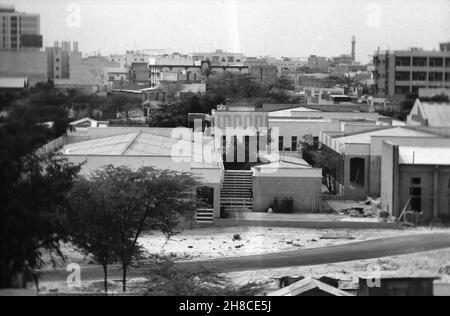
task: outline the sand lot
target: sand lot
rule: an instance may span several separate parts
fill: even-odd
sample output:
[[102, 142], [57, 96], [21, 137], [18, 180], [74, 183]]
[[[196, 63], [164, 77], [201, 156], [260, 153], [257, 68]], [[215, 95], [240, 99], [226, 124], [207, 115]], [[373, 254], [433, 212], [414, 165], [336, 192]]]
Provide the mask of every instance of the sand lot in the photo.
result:
[[[311, 229], [289, 228], [245, 227], [231, 227], [229, 228], [214, 228], [187, 230], [180, 234], [173, 237], [167, 242], [161, 233], [147, 234], [143, 235], [139, 240], [148, 252], [155, 254], [170, 255], [177, 260], [197, 260], [250, 255], [329, 246], [380, 238], [405, 235], [427, 233], [431, 231], [424, 229], [387, 230], [383, 229], [354, 230], [344, 229]], [[239, 235], [240, 240], [232, 240], [235, 235]]]
[[[224, 228], [213, 227], [201, 229], [186, 230], [168, 240], [160, 232], [144, 233], [138, 242], [143, 245], [148, 255], [155, 254], [170, 256], [175, 260], [200, 260], [251, 255], [337, 245], [373, 239], [414, 234], [423, 234], [430, 233], [430, 229], [420, 228], [397, 230], [375, 229], [356, 230], [348, 229], [313, 229], [253, 227], [234, 227]], [[95, 264], [92, 258], [75, 249], [70, 245], [63, 245], [62, 249], [66, 259], [65, 263], [56, 257], [56, 267], [65, 268], [68, 263], [77, 263], [83, 265]], [[47, 254], [46, 259], [49, 263], [44, 270], [51, 270], [53, 267]], [[440, 230], [432, 230], [435, 232]]]

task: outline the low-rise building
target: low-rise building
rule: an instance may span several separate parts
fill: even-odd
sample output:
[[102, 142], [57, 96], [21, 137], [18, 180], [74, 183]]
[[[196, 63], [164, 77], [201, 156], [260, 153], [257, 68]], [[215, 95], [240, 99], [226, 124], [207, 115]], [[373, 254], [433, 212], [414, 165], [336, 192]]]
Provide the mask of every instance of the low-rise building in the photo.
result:
[[28, 79], [26, 78], [14, 78], [0, 77], [0, 91], [19, 92], [23, 91], [25, 89], [29, 86]]
[[[72, 163], [83, 163], [80, 174], [88, 177], [93, 171], [106, 165], [125, 166], [135, 170], [145, 166], [149, 166], [160, 169], [168, 169], [179, 172], [188, 172], [199, 178], [201, 184], [198, 192], [208, 192], [208, 206], [203, 205], [197, 215], [201, 214], [201, 218], [197, 222], [213, 223], [214, 218], [220, 218], [220, 188], [223, 177], [223, 167], [219, 155], [213, 150], [207, 150], [194, 157], [192, 132], [187, 129], [124, 127], [95, 128], [87, 128], [84, 137], [89, 140], [64, 145], [59, 151]], [[200, 143], [203, 148], [214, 149], [213, 139], [200, 135]]]
[[381, 179], [381, 168], [385, 163], [382, 159], [382, 148], [381, 144], [385, 141], [391, 141], [397, 144], [407, 145], [420, 144], [424, 146], [431, 144], [447, 146], [450, 145], [450, 139], [435, 134], [431, 132], [422, 131], [404, 127], [386, 126], [382, 126], [361, 132], [342, 133], [322, 132], [320, 139], [321, 143], [326, 146], [338, 155], [340, 161], [337, 167], [337, 176], [338, 190], [340, 195], [347, 199], [356, 200], [364, 200], [368, 196], [379, 197], [384, 185]]
[[450, 145], [441, 145], [433, 146], [430, 143], [426, 145], [416, 144], [412, 144], [407, 146], [399, 145], [393, 142], [384, 142], [382, 150], [382, 160], [383, 162], [381, 171], [382, 181], [382, 208], [396, 218], [403, 216], [405, 212], [410, 211], [422, 214], [423, 220], [428, 221], [434, 218], [444, 217], [449, 218], [450, 214]]
[[303, 213], [313, 213], [322, 211], [322, 169], [318, 168], [314, 168], [305, 161], [298, 157], [282, 156], [278, 160], [264, 164], [259, 165], [252, 167], [253, 177], [253, 192], [255, 192], [253, 203], [253, 211], [260, 212], [264, 212], [271, 208], [276, 212]]

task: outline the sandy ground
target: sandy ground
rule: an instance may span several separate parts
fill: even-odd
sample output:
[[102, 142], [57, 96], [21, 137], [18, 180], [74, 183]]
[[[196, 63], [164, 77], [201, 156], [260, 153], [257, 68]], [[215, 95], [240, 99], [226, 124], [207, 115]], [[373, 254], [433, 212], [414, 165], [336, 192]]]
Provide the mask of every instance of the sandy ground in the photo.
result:
[[368, 276], [371, 271], [380, 271], [381, 275], [398, 276], [438, 276], [442, 282], [450, 283], [450, 248], [447, 249], [413, 254], [373, 259], [331, 264], [311, 266], [274, 269], [256, 270], [230, 273], [225, 275], [237, 284], [247, 284], [253, 282], [266, 284], [266, 292], [277, 289], [277, 279], [286, 276], [297, 276], [316, 277], [327, 276], [336, 278], [341, 280], [341, 285], [346, 286], [350, 286], [356, 282], [359, 276]]
[[[311, 229], [289, 228], [245, 227], [232, 227], [228, 228], [213, 228], [190, 230], [175, 236], [168, 241], [159, 233], [143, 235], [139, 241], [148, 252], [171, 256], [177, 260], [197, 260], [250, 255], [329, 246], [380, 238], [413, 234], [427, 233], [431, 231], [427, 229], [386, 230], [379, 229], [356, 230], [342, 229]], [[238, 240], [232, 240], [235, 235], [241, 238]]]
[[[431, 232], [428, 228], [418, 228], [399, 230], [373, 229], [360, 230], [344, 229], [319, 229], [248, 227], [231, 227], [225, 228], [211, 227], [184, 231], [168, 240], [160, 232], [146, 233], [139, 239], [139, 243], [146, 249], [147, 254], [156, 254], [169, 256], [174, 260], [202, 260], [219, 258], [251, 255], [338, 245], [353, 242], [412, 234], [425, 234]], [[76, 263], [82, 265], [96, 264], [90, 256], [86, 255], [69, 245], [62, 245], [62, 250], [66, 258], [65, 262], [56, 258], [56, 268], [64, 268], [70, 263]], [[44, 260], [49, 263], [44, 270], [50, 270], [54, 267], [50, 262], [50, 256], [45, 255]], [[443, 229], [434, 229], [432, 232], [441, 231]]]

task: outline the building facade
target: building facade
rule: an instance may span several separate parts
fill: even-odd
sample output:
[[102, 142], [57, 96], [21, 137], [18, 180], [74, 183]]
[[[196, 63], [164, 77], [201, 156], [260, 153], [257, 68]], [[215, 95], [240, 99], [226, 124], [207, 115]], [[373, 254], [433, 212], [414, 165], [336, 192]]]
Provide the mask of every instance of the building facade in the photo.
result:
[[0, 77], [5, 77], [28, 78], [30, 85], [33, 85], [38, 82], [46, 82], [48, 79], [47, 56], [45, 52], [41, 51], [30, 51], [26, 50], [16, 51], [10, 51], [4, 50], [0, 52]]
[[40, 15], [36, 14], [29, 14], [20, 12], [16, 12], [14, 6], [8, 6], [0, 5], [0, 50], [10, 50], [35, 49], [39, 50], [43, 45], [42, 35], [40, 35]]
[[384, 97], [389, 97], [401, 100], [409, 93], [418, 94], [420, 89], [450, 88], [450, 51], [445, 50], [443, 46], [441, 51], [427, 51], [420, 49], [414, 48], [410, 50], [396, 51], [376, 51], [373, 58], [375, 92], [377, 96]]
[[238, 53], [233, 53], [225, 52], [219, 49], [214, 52], [206, 53], [192, 53], [193, 60], [198, 62], [205, 61], [209, 61], [213, 65], [243, 65], [245, 58], [244, 54]]
[[328, 58], [314, 55], [312, 55], [308, 57], [308, 66], [311, 70], [312, 69], [322, 72], [328, 72], [330, 65]]
[[248, 69], [248, 73], [256, 80], [260, 82], [268, 85], [272, 84], [276, 82], [278, 77], [278, 69], [276, 65], [271, 65], [264, 59], [250, 57], [246, 59], [244, 64]]
[[404, 210], [411, 212], [421, 213], [424, 220], [427, 221], [444, 216], [450, 216], [450, 147], [446, 146], [441, 146], [435, 147], [415, 145], [407, 146], [400, 146], [390, 142], [383, 142], [382, 156], [383, 162], [381, 174], [382, 180], [382, 208], [393, 216], [399, 218]]
[[[70, 78], [70, 64], [69, 60], [71, 51], [71, 42], [62, 42], [60, 47], [58, 42], [55, 42], [54, 47], [46, 47], [48, 74], [48, 78], [53, 79], [66, 79]], [[73, 47], [74, 51], [78, 51], [78, 43], [74, 42]]]

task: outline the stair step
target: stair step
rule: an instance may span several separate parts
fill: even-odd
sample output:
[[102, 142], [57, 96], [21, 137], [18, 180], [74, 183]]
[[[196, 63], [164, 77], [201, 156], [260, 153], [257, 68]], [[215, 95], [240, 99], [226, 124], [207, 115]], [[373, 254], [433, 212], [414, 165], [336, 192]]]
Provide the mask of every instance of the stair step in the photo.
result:
[[224, 178], [220, 192], [221, 192], [221, 198], [220, 203], [221, 207], [227, 211], [236, 211], [240, 212], [245, 211], [253, 211], [253, 198], [252, 194], [253, 188], [253, 171], [247, 171], [231, 170], [229, 171], [225, 171]]

